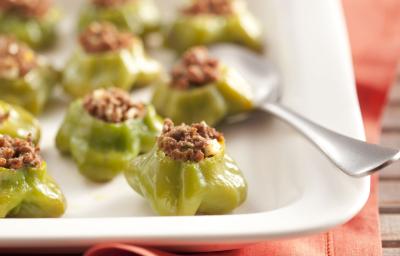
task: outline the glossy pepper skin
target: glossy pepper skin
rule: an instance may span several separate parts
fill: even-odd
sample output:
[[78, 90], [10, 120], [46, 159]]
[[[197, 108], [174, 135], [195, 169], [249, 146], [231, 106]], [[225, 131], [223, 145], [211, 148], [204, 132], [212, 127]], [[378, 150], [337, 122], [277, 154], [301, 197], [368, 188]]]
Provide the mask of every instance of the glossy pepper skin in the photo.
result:
[[200, 87], [192, 88], [185, 90], [176, 89], [170, 86], [169, 82], [159, 83], [156, 87], [153, 95], [152, 102], [159, 114], [170, 118], [176, 123], [192, 123], [204, 121], [209, 125], [213, 126], [228, 116], [251, 110], [253, 106], [251, 89], [244, 79], [235, 70], [221, 64], [220, 71], [221, 75], [218, 81]]
[[92, 4], [86, 7], [81, 14], [79, 21], [79, 29], [82, 30], [94, 21], [106, 21], [112, 23], [120, 29], [130, 31], [137, 35], [141, 35], [142, 36], [159, 28], [160, 24], [160, 16], [156, 5], [153, 0], [134, 0], [132, 1], [128, 1], [124, 4], [113, 7], [98, 7]]
[[31, 168], [25, 167], [21, 169], [13, 170], [4, 168], [0, 168], [0, 217], [42, 218], [55, 217], [59, 217], [65, 212], [66, 206], [66, 202], [63, 194], [59, 187], [47, 172], [46, 162], [42, 162], [41, 168]]
[[7, 113], [8, 117], [4, 120], [0, 122], [0, 134], [8, 135], [16, 138], [27, 139], [28, 135], [30, 135], [32, 140], [34, 144], [38, 144], [40, 137], [40, 129], [39, 122], [28, 112], [22, 108], [17, 106], [13, 106], [5, 102], [0, 101], [0, 113]]
[[59, 78], [59, 74], [49, 66], [41, 65], [34, 68], [22, 77], [5, 78], [0, 78], [0, 100], [3, 100], [9, 103], [21, 106], [33, 114], [38, 116], [42, 111], [49, 98], [53, 88], [58, 82]]
[[159, 79], [161, 68], [158, 62], [150, 58], [145, 54], [142, 42], [137, 38], [130, 49], [123, 49], [116, 51], [95, 54], [87, 53], [83, 49], [78, 49], [77, 51], [68, 62], [63, 72], [63, 76], [62, 81], [65, 91], [74, 97], [81, 97], [94, 90], [99, 88], [118, 87], [125, 90], [129, 90], [136, 86], [145, 86]]
[[229, 213], [243, 203], [247, 195], [247, 184], [241, 172], [234, 161], [224, 153], [224, 142], [222, 149], [217, 155], [205, 159], [199, 162], [183, 161], [174, 160], [168, 156], [156, 146], [148, 153], [140, 156], [134, 159], [125, 173], [125, 176], [130, 186], [138, 193], [148, 200], [155, 211], [161, 215], [195, 215], [196, 213], [205, 214], [220, 214]]
[[81, 100], [75, 100], [70, 107], [62, 125], [57, 134], [56, 139], [56, 145], [60, 152], [67, 154], [71, 154], [78, 166], [79, 171], [85, 176], [93, 181], [102, 182], [108, 181], [112, 179], [127, 168], [129, 161], [140, 153], [149, 151], [153, 146], [162, 128], [162, 121], [155, 112], [154, 108], [150, 104], [146, 108], [146, 115], [141, 119], [128, 120], [121, 123], [107, 123], [92, 116], [83, 108]]
[[205, 14], [190, 15], [182, 14], [176, 19], [167, 33], [166, 43], [168, 47], [175, 49], [179, 54], [194, 46], [199, 45], [210, 45], [223, 42], [228, 43], [235, 43], [243, 45], [255, 51], [260, 52], [263, 50], [262, 35], [262, 30], [260, 25], [253, 15], [249, 12], [242, 2], [237, 0], [231, 0], [237, 5], [233, 14], [222, 16], [219, 15]]
[[43, 49], [52, 45], [55, 41], [57, 36], [56, 33], [56, 26], [60, 16], [59, 12], [55, 9], [50, 9], [43, 17], [33, 18], [20, 16], [13, 13], [3, 12], [0, 11], [0, 33], [5, 34], [12, 35], [16, 37], [17, 39], [26, 43], [31, 47], [35, 49]]

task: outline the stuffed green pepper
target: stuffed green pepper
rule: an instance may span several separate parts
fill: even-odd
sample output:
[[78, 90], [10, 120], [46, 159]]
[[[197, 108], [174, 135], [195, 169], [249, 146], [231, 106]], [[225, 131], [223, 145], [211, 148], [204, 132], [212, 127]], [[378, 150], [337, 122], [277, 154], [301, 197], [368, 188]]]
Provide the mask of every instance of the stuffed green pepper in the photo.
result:
[[191, 4], [182, 9], [181, 13], [172, 25], [167, 34], [167, 45], [180, 53], [195, 45], [207, 45], [224, 42], [229, 43], [236, 43], [247, 47], [256, 51], [262, 51], [262, 30], [259, 23], [249, 11], [244, 1], [240, 0], [192, 0]]
[[203, 122], [190, 125], [182, 124], [176, 127], [171, 120], [167, 119], [164, 124], [162, 133], [158, 138], [156, 146], [148, 153], [134, 159], [125, 173], [126, 178], [130, 186], [147, 200], [158, 214], [165, 215], [225, 214], [230, 212], [242, 204], [246, 198], [247, 192], [247, 183], [237, 164], [225, 153], [225, 141], [223, 135]]
[[0, 101], [0, 134], [7, 135], [17, 138], [25, 139], [29, 136], [33, 143], [38, 144], [40, 137], [40, 129], [39, 122], [28, 112], [20, 107], [11, 105], [5, 102]]
[[56, 37], [56, 25], [59, 18], [59, 12], [52, 7], [51, 0], [0, 0], [0, 33], [13, 35], [19, 40], [24, 42], [36, 49], [42, 49], [52, 45], [55, 41]]
[[150, 32], [156, 31], [160, 25], [160, 16], [154, 0], [91, 0], [89, 5], [81, 12], [79, 23], [79, 29], [82, 30], [88, 26], [91, 23], [95, 21], [106, 21], [112, 23], [120, 29], [130, 31], [138, 35], [143, 36]]
[[46, 64], [44, 60], [23, 43], [18, 42], [14, 38], [6, 36], [0, 36], [0, 99], [12, 104], [21, 106], [32, 113], [36, 115], [41, 113], [50, 96], [52, 89], [58, 81], [58, 74], [53, 68]]
[[250, 87], [239, 73], [209, 55], [207, 49], [203, 47], [194, 47], [187, 51], [179, 62], [172, 68], [170, 81], [165, 81], [161, 82], [156, 86], [152, 100], [152, 102], [158, 112], [162, 115], [171, 118], [174, 122], [179, 123], [183, 122], [188, 123], [204, 121], [213, 126], [228, 116], [248, 111], [252, 109], [253, 105], [253, 98]]
[[66, 206], [66, 202], [62, 191], [53, 179], [48, 173], [46, 163], [41, 157], [39, 148], [34, 145], [29, 137], [25, 140], [0, 134], [0, 217], [42, 218], [47, 217], [59, 217], [65, 212]]
[[149, 151], [153, 147], [162, 127], [162, 121], [155, 112], [154, 108], [150, 105], [145, 105], [141, 103], [133, 102], [128, 93], [120, 89], [114, 88], [96, 90], [82, 99], [77, 100], [70, 105], [68, 112], [60, 129], [56, 137], [56, 146], [62, 153], [71, 154], [73, 159], [77, 163], [79, 171], [85, 176], [93, 181], [104, 182], [112, 179], [127, 168], [128, 163], [140, 153]]
[[81, 34], [79, 40], [80, 46], [67, 63], [63, 73], [63, 78], [62, 80], [65, 91], [74, 97], [82, 97], [93, 90], [98, 88], [117, 87], [121, 88], [125, 90], [129, 90], [133, 87], [147, 85], [159, 79], [161, 68], [158, 62], [148, 57], [144, 49], [141, 39], [128, 32], [120, 32], [114, 25], [105, 22], [99, 23], [96, 22], [89, 25]]

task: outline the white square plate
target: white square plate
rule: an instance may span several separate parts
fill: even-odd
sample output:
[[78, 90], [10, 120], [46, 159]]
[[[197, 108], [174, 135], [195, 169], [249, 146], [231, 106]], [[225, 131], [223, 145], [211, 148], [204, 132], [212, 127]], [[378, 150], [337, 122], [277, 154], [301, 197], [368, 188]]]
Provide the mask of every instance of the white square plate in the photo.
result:
[[[50, 171], [65, 192], [68, 202], [68, 210], [62, 219], [4, 219], [0, 221], [0, 248], [65, 247], [83, 248], [99, 242], [112, 241], [127, 242], [185, 250], [207, 250], [233, 248], [246, 244], [265, 240], [298, 236], [322, 231], [345, 222], [354, 216], [362, 207], [368, 198], [370, 181], [368, 177], [357, 179], [346, 176], [335, 168], [303, 138], [285, 125], [264, 114], [258, 114], [247, 122], [233, 125], [224, 130], [228, 143], [228, 151], [241, 167], [249, 183], [249, 192], [247, 201], [231, 215], [218, 216], [164, 217], [155, 216], [146, 202], [129, 188], [122, 176], [107, 184], [94, 184], [84, 179], [78, 172], [72, 160], [59, 156], [54, 146], [54, 136], [64, 114], [65, 103], [52, 103], [52, 105], [41, 119], [43, 128], [42, 150]], [[313, 120], [342, 133], [361, 139], [364, 135], [355, 89], [351, 59], [341, 7], [338, 0], [248, 0], [252, 10], [264, 24], [270, 57], [280, 69], [284, 82], [284, 103]], [[62, 63], [69, 54], [74, 45], [75, 16], [82, 1], [74, 0], [57, 1], [66, 15], [60, 27], [63, 38], [58, 48], [63, 50], [48, 55], [58, 64]], [[178, 1], [157, 0], [164, 13], [172, 16]]]

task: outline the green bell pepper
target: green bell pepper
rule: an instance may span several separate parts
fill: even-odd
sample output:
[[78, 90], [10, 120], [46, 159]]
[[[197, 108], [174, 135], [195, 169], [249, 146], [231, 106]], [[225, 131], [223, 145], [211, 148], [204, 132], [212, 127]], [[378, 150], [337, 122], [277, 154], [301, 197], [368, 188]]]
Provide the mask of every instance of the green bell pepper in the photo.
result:
[[193, 123], [203, 121], [213, 126], [228, 116], [251, 110], [253, 107], [253, 102], [251, 89], [238, 72], [222, 64], [219, 66], [221, 75], [219, 80], [213, 83], [205, 85], [200, 87], [183, 90], [172, 88], [168, 82], [160, 83], [156, 86], [152, 99], [152, 103], [155, 107], [158, 113], [162, 115], [170, 118], [176, 123]]
[[4, 12], [0, 11], [0, 33], [5, 34], [12, 35], [16, 37], [17, 39], [26, 43], [35, 49], [42, 49], [46, 48], [50, 46], [55, 43], [56, 37], [56, 24], [59, 19], [60, 15], [58, 11], [54, 9], [50, 9], [43, 17], [25, 17], [13, 12]]
[[14, 138], [8, 135], [0, 134], [0, 218], [9, 217], [60, 217], [65, 211], [66, 203], [62, 192], [53, 179], [48, 175], [46, 162], [43, 161], [39, 153], [39, 148], [35, 146], [30, 137], [24, 139]]
[[0, 218], [9, 217], [35, 218], [54, 217], [59, 217], [65, 212], [66, 206], [66, 201], [62, 192], [53, 179], [47, 172], [46, 162], [42, 162], [41, 168], [30, 168], [26, 167], [15, 170], [4, 168], [0, 168]]
[[30, 113], [23, 109], [17, 106], [13, 106], [5, 102], [0, 101], [0, 116], [5, 115], [4, 119], [0, 121], [0, 134], [5, 134], [14, 137], [18, 138], [25, 139], [30, 135], [33, 142], [36, 144], [39, 142], [40, 136], [40, 128], [39, 123]]
[[56, 136], [56, 145], [60, 152], [67, 154], [71, 154], [78, 166], [79, 171], [88, 178], [94, 181], [102, 182], [111, 180], [118, 174], [126, 169], [129, 162], [140, 153], [149, 151], [154, 144], [162, 126], [162, 121], [151, 105], [146, 106], [146, 113], [144, 117], [139, 119], [132, 119], [119, 123], [109, 123], [94, 117], [85, 110], [82, 104], [82, 100], [77, 100], [70, 105], [67, 115]]
[[22, 77], [9, 78], [5, 77], [0, 77], [0, 99], [13, 104], [21, 106], [35, 115], [40, 114], [48, 100], [54, 86], [58, 81], [58, 73], [50, 67], [42, 65], [34, 68]]
[[225, 145], [223, 141], [221, 144], [222, 148], [219, 153], [212, 157], [206, 158], [199, 162], [173, 160], [156, 146], [148, 153], [140, 156], [134, 159], [125, 173], [125, 176], [130, 186], [138, 193], [148, 200], [155, 211], [161, 215], [195, 215], [196, 213], [203, 214], [220, 214], [229, 213], [243, 203], [247, 195], [247, 184], [241, 172], [234, 161], [224, 151]]
[[156, 5], [153, 0], [135, 0], [129, 1], [129, 0], [125, 3], [107, 7], [97, 6], [93, 3], [86, 7], [81, 14], [79, 21], [79, 29], [82, 30], [94, 21], [107, 21], [112, 23], [120, 29], [130, 31], [137, 35], [143, 36], [150, 32], [158, 30], [160, 23], [160, 16]]
[[176, 19], [167, 33], [166, 44], [169, 47], [175, 49], [179, 54], [194, 46], [199, 45], [210, 45], [224, 42], [229, 43], [236, 43], [247, 47], [255, 51], [260, 52], [263, 50], [262, 35], [262, 30], [260, 25], [253, 15], [248, 10], [240, 0], [232, 0], [234, 7], [234, 13], [226, 15], [218, 15], [206, 13], [202, 14], [189, 15], [183, 13]]
[[157, 80], [161, 73], [161, 67], [158, 62], [148, 57], [145, 52], [143, 45], [140, 39], [136, 39], [130, 49], [120, 49], [122, 50], [94, 54], [85, 52], [80, 47], [68, 62], [63, 72], [63, 76], [62, 81], [65, 91], [74, 97], [81, 97], [95, 89], [113, 87], [118, 87], [125, 90], [129, 90], [135, 86], [144, 86]]

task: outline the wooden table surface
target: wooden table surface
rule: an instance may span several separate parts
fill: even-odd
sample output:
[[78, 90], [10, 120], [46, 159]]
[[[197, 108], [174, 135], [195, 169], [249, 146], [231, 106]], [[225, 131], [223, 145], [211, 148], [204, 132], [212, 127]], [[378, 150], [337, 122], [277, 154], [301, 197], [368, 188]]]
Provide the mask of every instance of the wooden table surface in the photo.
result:
[[[400, 255], [400, 161], [383, 170], [380, 175], [379, 192], [380, 216], [382, 239], [383, 251], [385, 256], [394, 256]], [[381, 139], [381, 144], [396, 148], [400, 148], [400, 76], [397, 82], [393, 87], [389, 97], [389, 102], [384, 114], [383, 125], [383, 131]]]

